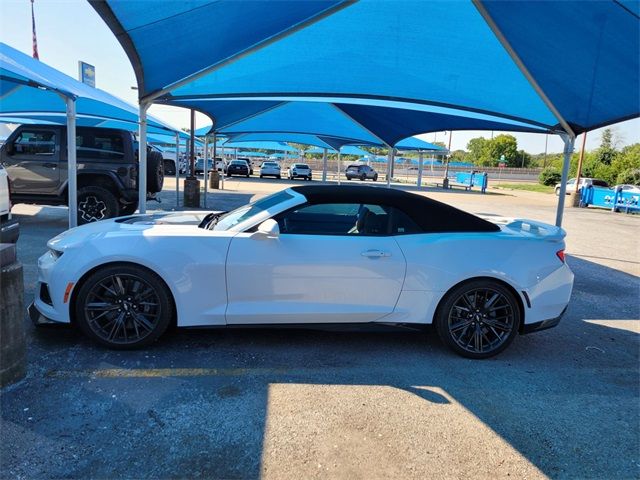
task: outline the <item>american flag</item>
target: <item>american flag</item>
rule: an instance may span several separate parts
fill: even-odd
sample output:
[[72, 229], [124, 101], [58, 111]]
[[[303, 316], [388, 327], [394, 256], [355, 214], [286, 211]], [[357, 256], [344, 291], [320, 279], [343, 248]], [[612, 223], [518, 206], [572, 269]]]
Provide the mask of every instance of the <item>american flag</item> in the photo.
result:
[[33, 55], [32, 53], [33, 58], [40, 60], [39, 59], [36, 31], [35, 19], [34, 10], [34, 0], [31, 0], [32, 25], [32, 39]]

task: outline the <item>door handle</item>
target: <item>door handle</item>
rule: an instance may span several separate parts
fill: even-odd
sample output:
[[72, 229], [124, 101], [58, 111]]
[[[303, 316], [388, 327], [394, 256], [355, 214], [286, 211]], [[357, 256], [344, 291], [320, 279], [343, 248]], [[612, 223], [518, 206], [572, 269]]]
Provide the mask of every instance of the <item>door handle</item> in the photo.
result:
[[54, 169], [58, 166], [57, 165], [56, 163], [45, 163], [42, 165], [46, 168], [50, 168]]
[[391, 253], [375, 249], [371, 249], [362, 252], [361, 255], [365, 257], [372, 258], [390, 257]]

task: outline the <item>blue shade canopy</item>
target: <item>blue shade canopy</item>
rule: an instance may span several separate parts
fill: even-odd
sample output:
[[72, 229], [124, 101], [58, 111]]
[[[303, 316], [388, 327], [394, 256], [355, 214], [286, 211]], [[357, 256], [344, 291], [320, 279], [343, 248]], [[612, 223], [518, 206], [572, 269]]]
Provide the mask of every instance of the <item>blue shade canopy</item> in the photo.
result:
[[224, 142], [222, 146], [229, 148], [237, 148], [269, 150], [284, 152], [296, 152], [297, 150], [283, 142], [267, 141], [261, 141], [229, 140], [231, 141]]
[[400, 151], [404, 151], [413, 150], [423, 151], [436, 152], [444, 154], [448, 153], [447, 149], [435, 144], [429, 143], [414, 137], [410, 137], [398, 142], [395, 146], [395, 148]]
[[[340, 153], [344, 155], [369, 156], [370, 153], [356, 146], [350, 145], [346, 145], [339, 148]], [[322, 154], [324, 150], [320, 148], [316, 147], [305, 151], [306, 154]], [[332, 153], [336, 153], [339, 151], [333, 148], [329, 151]]]
[[[138, 108], [102, 90], [88, 86], [37, 60], [3, 43], [0, 43], [0, 115], [23, 119], [21, 123], [37, 121], [56, 124], [66, 124], [66, 104], [59, 94], [76, 100], [77, 126], [98, 126], [108, 128], [122, 128], [130, 130], [138, 130]], [[165, 132], [175, 132], [175, 128], [149, 115], [148, 122], [149, 131]]]
[[[559, 131], [561, 125], [578, 133], [640, 115], [640, 34], [637, 1], [489, 1], [427, 2], [419, 0], [376, 1], [364, 0], [356, 3], [283, 1], [275, 2], [182, 2], [168, 0], [151, 9], [143, 1], [90, 0], [120, 40], [137, 72], [141, 98], [200, 103], [205, 99], [250, 97], [265, 102], [288, 98], [343, 98], [342, 103], [361, 101], [369, 103], [397, 101], [492, 115]], [[318, 74], [319, 66], [330, 66], [335, 75]], [[479, 120], [473, 128], [493, 129]], [[221, 35], [214, 24], [226, 30]], [[420, 134], [417, 122], [413, 127]]]

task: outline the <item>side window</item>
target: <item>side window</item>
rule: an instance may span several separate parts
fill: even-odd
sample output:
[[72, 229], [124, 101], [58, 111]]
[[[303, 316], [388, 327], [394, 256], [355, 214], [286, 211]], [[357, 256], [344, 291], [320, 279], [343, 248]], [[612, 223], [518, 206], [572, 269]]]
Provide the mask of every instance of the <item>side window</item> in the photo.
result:
[[366, 236], [389, 235], [389, 215], [385, 206], [353, 203], [346, 204], [334, 203], [327, 204], [307, 205], [282, 213], [274, 218], [279, 223], [280, 233], [286, 234], [333, 235], [355, 235]]
[[104, 160], [120, 160], [124, 158], [124, 144], [123, 139], [119, 134], [104, 133], [92, 134], [92, 132], [80, 130], [76, 137], [77, 151], [78, 158], [88, 158]]
[[422, 233], [422, 228], [417, 225], [405, 212], [397, 208], [391, 208], [391, 235], [402, 235]]
[[50, 157], [55, 154], [56, 136], [55, 132], [49, 131], [33, 131], [23, 130], [14, 141], [13, 146], [13, 154], [41, 157]]

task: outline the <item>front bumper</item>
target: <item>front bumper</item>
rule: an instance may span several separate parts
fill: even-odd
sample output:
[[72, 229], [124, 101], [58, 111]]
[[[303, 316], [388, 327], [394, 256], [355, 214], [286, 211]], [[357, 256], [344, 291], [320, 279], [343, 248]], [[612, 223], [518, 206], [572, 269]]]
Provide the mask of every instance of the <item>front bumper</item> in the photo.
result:
[[10, 219], [12, 220], [7, 220], [0, 223], [0, 243], [16, 243], [19, 237], [20, 229], [19, 224], [17, 219]]
[[51, 319], [42, 314], [36, 307], [35, 303], [31, 303], [27, 309], [28, 314], [31, 320], [35, 326], [54, 325], [65, 325], [64, 323], [58, 322]]

